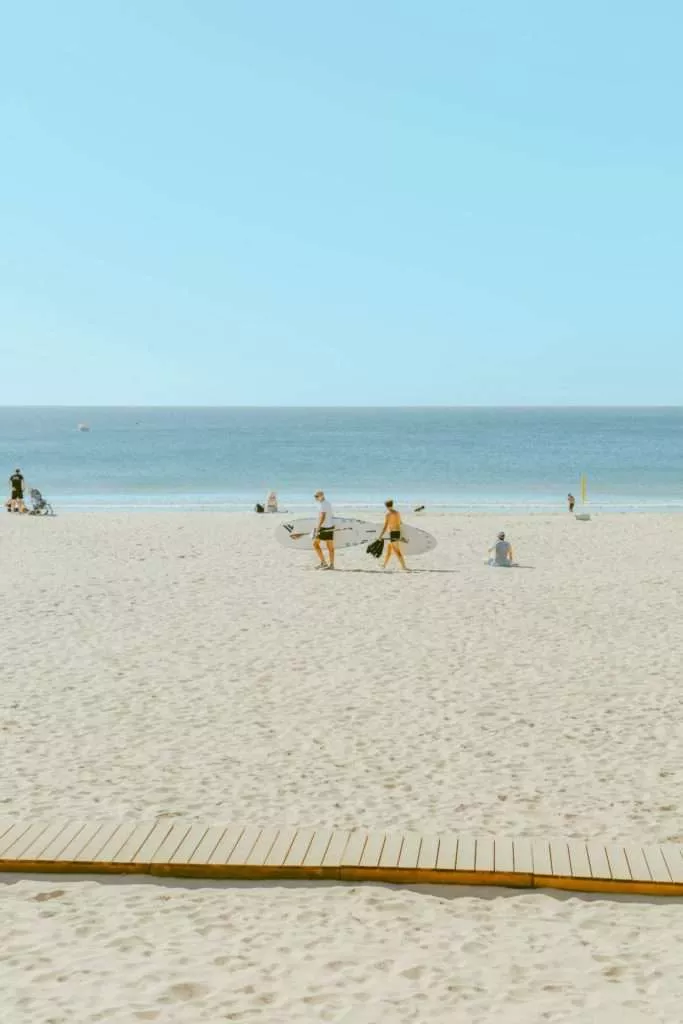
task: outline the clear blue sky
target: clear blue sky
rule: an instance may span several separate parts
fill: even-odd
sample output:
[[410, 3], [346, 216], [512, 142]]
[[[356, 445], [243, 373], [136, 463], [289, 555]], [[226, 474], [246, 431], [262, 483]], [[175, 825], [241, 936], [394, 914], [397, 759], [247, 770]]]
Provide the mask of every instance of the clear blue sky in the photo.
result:
[[310, 0], [36, 0], [4, 5], [0, 46], [0, 362], [4, 402], [39, 404], [680, 404], [683, 373], [683, 133], [681, 129], [683, 6], [678, 0], [587, 2], [349, 0], [339, 5]]

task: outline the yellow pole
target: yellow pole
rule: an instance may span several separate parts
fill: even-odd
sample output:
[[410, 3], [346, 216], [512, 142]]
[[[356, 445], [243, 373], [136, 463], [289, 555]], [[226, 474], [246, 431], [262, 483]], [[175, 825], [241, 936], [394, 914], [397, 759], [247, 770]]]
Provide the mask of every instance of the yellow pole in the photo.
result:
[[585, 504], [586, 500], [586, 478], [585, 474], [581, 476], [581, 495], [582, 503]]

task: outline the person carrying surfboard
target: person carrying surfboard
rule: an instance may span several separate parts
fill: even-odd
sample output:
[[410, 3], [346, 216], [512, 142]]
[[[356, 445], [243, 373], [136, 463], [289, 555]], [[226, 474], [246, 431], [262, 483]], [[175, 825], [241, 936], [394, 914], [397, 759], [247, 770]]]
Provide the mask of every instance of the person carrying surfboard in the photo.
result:
[[[319, 559], [318, 569], [334, 570], [335, 553], [333, 515], [331, 503], [326, 499], [323, 491], [317, 491], [314, 496], [319, 505], [319, 518], [313, 536], [313, 547]], [[326, 562], [321, 546], [324, 542], [329, 556]]]
[[387, 532], [389, 535], [389, 539], [387, 547], [387, 551], [382, 568], [386, 568], [393, 554], [396, 556], [403, 570], [407, 570], [403, 554], [400, 547], [402, 522], [400, 513], [395, 509], [393, 500], [387, 500], [385, 503], [386, 513], [383, 528], [377, 540], [382, 540]]

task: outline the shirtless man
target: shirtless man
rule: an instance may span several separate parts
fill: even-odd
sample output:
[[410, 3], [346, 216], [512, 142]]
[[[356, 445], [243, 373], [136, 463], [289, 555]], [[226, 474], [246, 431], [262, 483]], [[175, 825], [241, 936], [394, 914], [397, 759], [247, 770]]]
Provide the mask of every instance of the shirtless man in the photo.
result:
[[[323, 491], [317, 491], [314, 496], [319, 505], [319, 513], [318, 522], [313, 534], [313, 547], [319, 559], [318, 569], [334, 570], [335, 551], [334, 538], [333, 511], [330, 502], [326, 499]], [[320, 543], [325, 543], [329, 560], [326, 563]]]
[[393, 500], [386, 500], [385, 505], [387, 510], [383, 527], [378, 539], [382, 539], [387, 532], [389, 533], [389, 539], [387, 549], [387, 553], [384, 560], [383, 568], [386, 568], [391, 558], [392, 554], [396, 556], [403, 570], [407, 570], [403, 554], [400, 547], [401, 537], [401, 514], [395, 509]]

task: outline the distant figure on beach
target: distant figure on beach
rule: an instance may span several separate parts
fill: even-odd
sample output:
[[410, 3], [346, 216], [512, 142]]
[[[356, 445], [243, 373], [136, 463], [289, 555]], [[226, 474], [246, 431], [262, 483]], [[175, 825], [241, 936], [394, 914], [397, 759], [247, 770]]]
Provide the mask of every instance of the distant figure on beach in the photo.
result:
[[276, 492], [272, 491], [268, 495], [266, 500], [265, 511], [267, 513], [278, 513], [278, 503], [277, 496]]
[[568, 509], [570, 513], [574, 512], [575, 505], [576, 499], [570, 492], [567, 497], [568, 505]]
[[[319, 559], [319, 564], [316, 568], [333, 570], [335, 558], [333, 511], [330, 502], [326, 499], [323, 490], [318, 490], [314, 496], [319, 505], [319, 512], [318, 521], [313, 534], [313, 547]], [[321, 547], [321, 543], [325, 544], [329, 560], [326, 561]]]
[[493, 558], [490, 558], [489, 565], [500, 567], [511, 567], [515, 565], [513, 548], [509, 541], [507, 541], [505, 533], [501, 531], [498, 535], [497, 541], [489, 550], [489, 555], [493, 554]]
[[10, 502], [10, 511], [19, 512], [26, 512], [24, 501], [24, 478], [19, 468], [17, 468], [9, 479], [11, 491]]
[[393, 500], [386, 500], [385, 505], [386, 511], [384, 523], [381, 533], [379, 535], [378, 540], [382, 540], [387, 532], [389, 536], [387, 551], [382, 568], [386, 568], [393, 554], [396, 556], [403, 570], [407, 570], [403, 554], [400, 547], [401, 537], [401, 514], [395, 509]]

